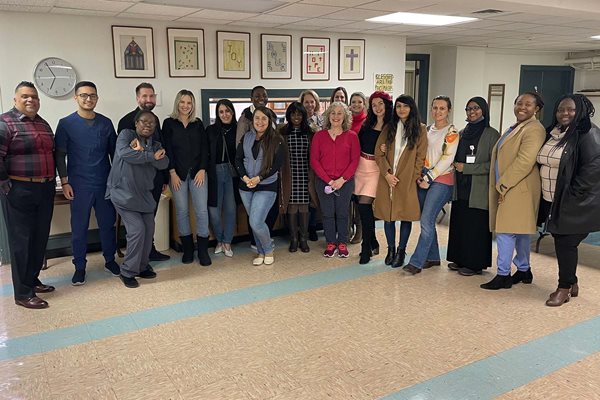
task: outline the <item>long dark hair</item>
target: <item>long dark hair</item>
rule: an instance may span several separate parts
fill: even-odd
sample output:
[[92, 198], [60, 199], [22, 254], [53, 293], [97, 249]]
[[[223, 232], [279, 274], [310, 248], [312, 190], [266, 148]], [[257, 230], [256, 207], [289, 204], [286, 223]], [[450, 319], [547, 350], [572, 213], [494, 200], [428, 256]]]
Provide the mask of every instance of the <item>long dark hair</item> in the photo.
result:
[[220, 118], [218, 112], [220, 105], [223, 105], [230, 109], [232, 113], [232, 121], [230, 125], [230, 129], [235, 132], [237, 128], [237, 121], [235, 109], [232, 102], [228, 99], [221, 99], [216, 103], [215, 113], [216, 117], [215, 120], [215, 124], [219, 132], [223, 129], [223, 123]]
[[564, 146], [573, 132], [576, 132], [580, 134], [588, 132], [591, 128], [591, 118], [595, 113], [595, 109], [592, 103], [585, 95], [579, 94], [568, 94], [570, 95], [565, 95], [558, 99], [553, 110], [553, 118], [551, 123], [546, 130], [548, 134], [557, 126], [559, 125], [556, 115], [561, 102], [566, 99], [574, 100], [576, 112], [573, 120], [567, 128], [566, 133], [557, 144], [554, 148], [558, 148]]
[[410, 95], [403, 94], [396, 98], [394, 105], [394, 110], [392, 123], [387, 132], [386, 142], [388, 146], [395, 140], [397, 124], [402, 122], [395, 109], [396, 103], [401, 103], [409, 106], [410, 110], [406, 121], [404, 124], [404, 134], [407, 140], [407, 148], [412, 149], [416, 146], [421, 130], [421, 120], [417, 105], [415, 101]]
[[273, 126], [276, 120], [276, 116], [274, 112], [265, 106], [257, 106], [253, 113], [253, 119], [257, 112], [261, 112], [268, 117], [269, 121], [267, 128], [261, 139], [261, 144], [263, 152], [263, 161], [259, 175], [265, 175], [272, 167], [275, 155], [279, 146], [282, 141], [282, 138], [279, 133], [275, 130]]
[[364, 129], [373, 128], [377, 123], [377, 117], [373, 111], [372, 106], [372, 102], [375, 98], [379, 98], [383, 101], [385, 106], [384, 123], [382, 129], [383, 130], [392, 122], [393, 114], [393, 105], [391, 101], [391, 96], [387, 96], [390, 100], [385, 99], [381, 97], [375, 97], [371, 96], [369, 99], [368, 104], [367, 116], [360, 130]]
[[308, 120], [307, 112], [304, 106], [298, 101], [293, 101], [288, 107], [286, 111], [286, 119], [287, 123], [285, 131], [285, 134], [288, 135], [292, 132], [293, 127], [291, 121], [291, 117], [293, 113], [298, 112], [302, 114], [302, 119], [300, 125], [300, 129], [302, 134], [308, 134], [311, 130], [309, 125]]

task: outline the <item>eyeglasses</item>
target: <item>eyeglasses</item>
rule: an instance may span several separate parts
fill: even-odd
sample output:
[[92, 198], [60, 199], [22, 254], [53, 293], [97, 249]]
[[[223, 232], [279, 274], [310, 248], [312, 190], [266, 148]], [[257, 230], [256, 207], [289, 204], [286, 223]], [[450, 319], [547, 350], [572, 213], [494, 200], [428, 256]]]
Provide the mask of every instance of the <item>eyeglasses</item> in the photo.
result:
[[476, 111], [475, 112], [480, 110], [482, 109], [478, 106], [475, 106], [471, 107], [466, 107], [465, 110], [467, 113], [472, 111]]
[[87, 100], [89, 99], [93, 101], [94, 101], [98, 99], [98, 95], [94, 94], [81, 93], [81, 94], [76, 95], [83, 100]]

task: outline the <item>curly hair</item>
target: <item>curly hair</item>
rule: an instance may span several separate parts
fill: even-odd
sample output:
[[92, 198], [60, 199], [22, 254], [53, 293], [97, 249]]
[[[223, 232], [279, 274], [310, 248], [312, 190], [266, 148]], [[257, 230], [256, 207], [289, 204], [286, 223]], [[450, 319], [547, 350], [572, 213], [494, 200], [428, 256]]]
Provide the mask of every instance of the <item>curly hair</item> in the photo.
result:
[[346, 131], [351, 128], [352, 120], [352, 114], [346, 104], [341, 102], [332, 102], [326, 110], [323, 115], [324, 119], [324, 129], [331, 129], [330, 115], [333, 109], [337, 107], [343, 108], [344, 116], [344, 120], [342, 123], [342, 131]]

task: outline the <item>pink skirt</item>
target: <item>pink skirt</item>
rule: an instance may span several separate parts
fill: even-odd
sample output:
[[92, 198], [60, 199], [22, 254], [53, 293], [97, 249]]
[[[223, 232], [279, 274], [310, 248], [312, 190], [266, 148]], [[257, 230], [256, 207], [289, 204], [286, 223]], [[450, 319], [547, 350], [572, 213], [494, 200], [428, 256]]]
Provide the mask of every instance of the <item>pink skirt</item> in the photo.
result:
[[361, 156], [359, 162], [354, 178], [355, 183], [354, 194], [376, 198], [377, 187], [379, 180], [379, 169], [376, 162], [373, 160], [368, 160]]

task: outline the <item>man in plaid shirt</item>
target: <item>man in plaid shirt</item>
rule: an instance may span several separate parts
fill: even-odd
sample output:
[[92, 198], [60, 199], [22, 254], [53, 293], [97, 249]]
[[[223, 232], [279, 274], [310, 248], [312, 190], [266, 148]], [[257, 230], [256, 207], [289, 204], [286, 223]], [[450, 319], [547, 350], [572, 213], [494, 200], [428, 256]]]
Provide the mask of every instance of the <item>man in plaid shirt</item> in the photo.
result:
[[26, 308], [39, 309], [48, 307], [48, 303], [38, 297], [36, 293], [46, 293], [54, 291], [54, 286], [45, 285], [38, 279], [45, 254], [53, 211], [55, 190], [54, 135], [48, 123], [38, 115], [40, 100], [35, 86], [30, 82], [24, 82], [18, 84], [15, 90], [14, 107], [6, 113], [0, 115], [0, 187], [5, 204], [7, 228], [11, 250], [11, 264], [15, 303]]

